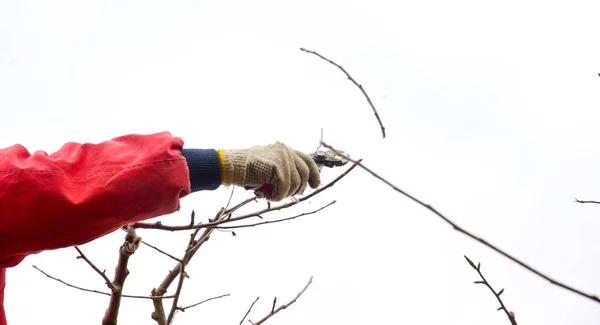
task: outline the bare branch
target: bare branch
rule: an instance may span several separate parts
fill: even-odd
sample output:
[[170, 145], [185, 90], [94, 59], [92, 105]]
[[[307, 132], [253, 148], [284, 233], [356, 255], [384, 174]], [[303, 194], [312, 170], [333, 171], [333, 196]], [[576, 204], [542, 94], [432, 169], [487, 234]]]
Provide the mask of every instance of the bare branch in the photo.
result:
[[213, 297], [206, 299], [194, 304], [184, 307], [177, 307], [178, 310], [185, 312], [186, 309], [192, 308], [207, 302], [212, 300], [219, 299], [225, 297], [230, 296], [230, 294], [226, 294], [214, 297]]
[[142, 241], [142, 245], [143, 244], [157, 251], [162, 254], [163, 254], [168, 257], [178, 262], [180, 262], [182, 261], [178, 258], [156, 247], [150, 244], [145, 241]]
[[[183, 287], [183, 283], [185, 278], [185, 267], [189, 262], [191, 258], [191, 253], [197, 245], [198, 249], [200, 245], [208, 240], [212, 229], [206, 229], [198, 241], [194, 240], [199, 231], [197, 228], [191, 236], [187, 247], [185, 255], [182, 260], [182, 263], [180, 263], [179, 274], [179, 279], [171, 309], [167, 318], [167, 325], [169, 325], [172, 323], [175, 313], [177, 310], [177, 304]], [[222, 209], [220, 213], [222, 213]]]
[[[238, 221], [261, 215], [293, 206], [299, 203], [309, 199], [334, 185], [338, 181], [344, 177], [358, 165], [361, 160], [358, 160], [343, 173], [329, 183], [319, 188], [310, 194], [302, 197], [297, 200], [276, 206], [270, 206], [262, 210], [236, 217], [231, 217], [231, 213], [237, 209], [239, 205], [231, 209], [224, 212], [225, 218], [221, 218], [218, 220], [212, 221], [204, 224], [200, 223], [193, 226], [186, 225], [178, 226], [167, 226], [159, 222], [153, 223], [148, 223], [140, 222], [132, 224], [133, 228], [144, 229], [152, 229], [172, 231], [179, 231], [204, 228], [213, 228], [222, 224], [230, 222]], [[244, 204], [255, 200], [257, 198], [253, 198], [243, 201]]]
[[119, 290], [114, 286], [110, 280], [103, 271], [99, 271], [101, 270], [93, 264], [77, 246], [73, 246], [78, 252], [80, 255], [76, 258], [80, 258], [85, 260], [88, 264], [90, 266], [104, 279], [106, 284], [111, 291], [115, 292]]
[[[47, 277], [53, 280], [61, 283], [69, 287], [83, 291], [103, 295], [110, 296], [111, 293], [94, 290], [81, 287], [68, 283], [60, 279], [50, 275], [33, 264], [32, 267], [39, 271]], [[152, 299], [154, 298], [149, 296], [133, 295], [126, 295], [125, 294], [121, 295], [122, 298], [143, 299]], [[175, 296], [171, 295], [169, 296], [164, 296], [163, 299], [171, 299]]]
[[396, 191], [429, 210], [453, 227], [453, 229], [477, 241], [507, 258], [533, 273], [555, 285], [581, 296], [594, 301], [600, 303], [600, 299], [596, 296], [579, 290], [553, 279], [528, 265], [493, 245], [462, 228], [439, 212], [430, 205], [423, 202], [399, 188], [363, 165], [360, 161], [357, 161], [330, 146], [322, 141], [322, 145], [339, 155], [357, 164], [362, 168], [373, 176], [391, 187]]
[[586, 204], [592, 203], [593, 204], [600, 204], [600, 202], [598, 201], [584, 200], [580, 200], [576, 198], [575, 197], [574, 201], [579, 203]]
[[382, 135], [384, 139], [386, 137], [385, 128], [373, 103], [361, 84], [360, 84], [352, 77], [350, 75], [342, 66], [329, 59], [314, 51], [311, 51], [300, 47], [300, 50], [317, 56], [335, 66], [341, 70], [354, 85], [356, 85], [363, 94], [371, 107], [378, 122], [381, 129]]
[[118, 290], [112, 293], [108, 308], [106, 310], [104, 317], [102, 321], [102, 325], [116, 325], [118, 316], [124, 283], [129, 273], [129, 271], [127, 267], [130, 256], [134, 254], [142, 241], [140, 237], [137, 236], [135, 228], [128, 226], [125, 238], [125, 241], [119, 250], [119, 258], [112, 283], [116, 286]]
[[481, 266], [479, 262], [476, 268], [474, 264], [466, 255], [465, 258], [474, 270], [477, 271], [482, 281], [475, 281], [476, 284], [485, 284], [494, 295], [500, 304], [501, 307], [497, 310], [503, 310], [507, 316], [512, 325], [518, 325], [513, 312], [508, 310], [505, 305], [500, 296], [504, 292], [504, 288], [498, 292], [495, 291], [491, 285], [486, 279], [483, 275], [481, 271]]
[[251, 311], [256, 302], [258, 301], [260, 297], [257, 297], [251, 305], [242, 319], [239, 324], [242, 325], [244, 321]]
[[195, 212], [193, 209], [190, 216], [190, 225], [194, 225], [195, 221]]
[[[251, 322], [255, 325], [259, 325], [263, 323], [271, 317], [279, 312], [284, 309], [285, 309], [297, 301], [297, 300], [307, 289], [312, 282], [313, 278], [312, 276], [311, 276], [308, 282], [305, 286], [292, 300], [285, 304], [280, 306], [276, 309], [272, 309], [271, 312], [260, 320], [256, 322]], [[273, 303], [275, 304], [275, 299]]]
[[[174, 268], [170, 270], [165, 278], [158, 287], [153, 289], [151, 293], [154, 298], [153, 302], [154, 310], [151, 316], [159, 325], [171, 324], [173, 320], [175, 312], [181, 309], [177, 305], [182, 289], [185, 276], [185, 267], [197, 251], [209, 238], [214, 228], [206, 228], [200, 238], [196, 240], [196, 236], [201, 228], [196, 228], [190, 236], [190, 240], [186, 248], [186, 252], [181, 262], [176, 264]], [[171, 285], [179, 274], [179, 279], [173, 302], [172, 307], [168, 315], [165, 314], [164, 308], [161, 297]], [[210, 219], [209, 222], [216, 221], [225, 217], [225, 208], [221, 208], [214, 218]]]
[[282, 222], [291, 220], [304, 216], [314, 214], [336, 203], [336, 201], [335, 200], [322, 207], [312, 211], [299, 214], [294, 216], [281, 219], [274, 220], [270, 220], [262, 222], [251, 224], [238, 225], [226, 226], [218, 226], [213, 228], [218, 229], [232, 229], [252, 227], [262, 225]]

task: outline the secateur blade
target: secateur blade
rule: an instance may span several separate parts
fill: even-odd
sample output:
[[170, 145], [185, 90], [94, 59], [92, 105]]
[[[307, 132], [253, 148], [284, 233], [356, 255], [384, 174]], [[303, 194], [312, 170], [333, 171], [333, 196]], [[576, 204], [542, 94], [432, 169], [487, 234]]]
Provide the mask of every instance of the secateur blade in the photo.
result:
[[[321, 150], [317, 150], [317, 151], [309, 155], [315, 162], [319, 167], [325, 166], [331, 168], [347, 164], [349, 160], [341, 156], [336, 154], [333, 150], [326, 150], [328, 151]], [[344, 152], [338, 151], [347, 156], [349, 155]]]

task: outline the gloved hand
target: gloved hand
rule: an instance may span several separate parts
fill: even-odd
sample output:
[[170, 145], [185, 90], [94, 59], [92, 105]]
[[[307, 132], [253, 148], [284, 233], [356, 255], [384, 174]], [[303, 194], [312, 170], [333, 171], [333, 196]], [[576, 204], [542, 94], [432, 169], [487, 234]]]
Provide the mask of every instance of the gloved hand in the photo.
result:
[[267, 199], [271, 201], [279, 201], [289, 196], [302, 194], [306, 188], [307, 184], [313, 189], [318, 187], [320, 183], [320, 174], [318, 166], [307, 154], [293, 149], [280, 142], [264, 146], [254, 146], [248, 149], [228, 150], [222, 150], [225, 169], [223, 177], [225, 185], [249, 186], [253, 187], [272, 185], [272, 192]]

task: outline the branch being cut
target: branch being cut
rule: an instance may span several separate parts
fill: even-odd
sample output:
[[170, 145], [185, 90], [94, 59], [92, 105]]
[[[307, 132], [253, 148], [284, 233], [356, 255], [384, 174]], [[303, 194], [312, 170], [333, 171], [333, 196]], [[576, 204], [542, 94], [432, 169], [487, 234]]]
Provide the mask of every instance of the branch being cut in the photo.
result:
[[494, 295], [500, 304], [500, 307], [497, 309], [498, 311], [503, 310], [507, 316], [512, 325], [518, 325], [513, 312], [508, 310], [505, 305], [500, 296], [505, 291], [502, 289], [498, 292], [496, 292], [488, 281], [486, 280], [481, 271], [481, 263], [478, 263], [477, 266], [466, 256], [464, 256], [467, 261], [472, 268], [477, 271], [479, 275], [482, 280], [473, 282], [476, 284], [485, 284]]
[[313, 278], [312, 276], [311, 276], [308, 282], [305, 286], [291, 301], [276, 308], [274, 308], [276, 301], [277, 300], [274, 300], [273, 305], [273, 307], [270, 313], [257, 322], [253, 322], [249, 320], [253, 325], [259, 325], [263, 323], [274, 315], [281, 311], [282, 310], [287, 308], [298, 300], [300, 296], [304, 293], [312, 282]]
[[576, 294], [599, 303], [600, 303], [600, 299], [596, 296], [592, 294], [589, 294], [553, 279], [530, 266], [483, 239], [462, 228], [439, 212], [430, 205], [425, 203], [394, 185], [365, 166], [359, 161], [354, 160], [348, 156], [337, 150], [325, 142], [320, 142], [323, 146], [333, 151], [338, 155], [354, 162], [373, 176], [391, 187], [396, 191], [429, 210], [451, 226], [457, 231], [477, 241], [507, 258], [531, 272], [557, 286]]
[[129, 273], [127, 266], [130, 256], [134, 254], [139, 246], [141, 241], [141, 238], [137, 236], [135, 228], [128, 226], [124, 244], [120, 247], [119, 254], [119, 258], [114, 277], [113, 284], [118, 290], [112, 293], [109, 305], [106, 310], [105, 315], [102, 321], [102, 325], [116, 325], [117, 323], [118, 313], [120, 305], [124, 283]]
[[356, 85], [363, 94], [371, 107], [378, 122], [381, 129], [382, 135], [384, 139], [386, 137], [385, 128], [375, 107], [370, 98], [364, 89], [362, 85], [357, 82], [342, 66], [329, 59], [314, 51], [311, 51], [304, 48], [300, 48], [301, 51], [316, 55], [317, 56], [335, 66], [341, 70], [354, 85]]

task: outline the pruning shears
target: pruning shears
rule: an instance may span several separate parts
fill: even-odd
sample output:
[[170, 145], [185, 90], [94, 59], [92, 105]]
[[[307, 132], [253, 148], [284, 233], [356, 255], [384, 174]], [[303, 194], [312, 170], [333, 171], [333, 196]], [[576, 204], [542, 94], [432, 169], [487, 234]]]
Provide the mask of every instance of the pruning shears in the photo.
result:
[[[318, 149], [314, 152], [307, 155], [316, 163], [319, 168], [319, 171], [321, 171], [323, 166], [331, 168], [342, 166], [347, 164], [349, 160], [342, 156], [336, 154], [333, 150], [328, 150], [326, 151]], [[269, 196], [272, 192], [272, 185], [268, 184], [256, 188], [250, 187], [246, 187], [247, 190], [254, 189], [255, 195], [259, 198], [264, 198]], [[342, 152], [347, 157], [349, 156], [344, 152]]]

